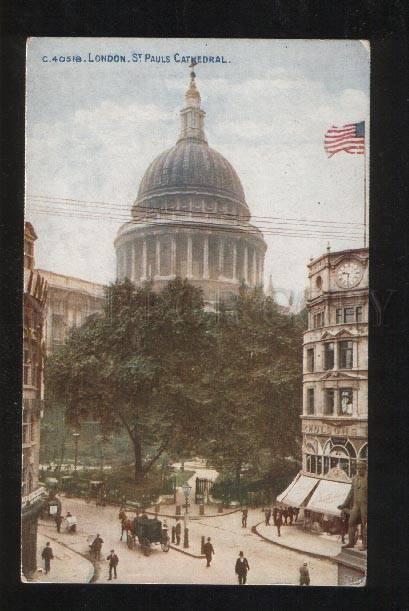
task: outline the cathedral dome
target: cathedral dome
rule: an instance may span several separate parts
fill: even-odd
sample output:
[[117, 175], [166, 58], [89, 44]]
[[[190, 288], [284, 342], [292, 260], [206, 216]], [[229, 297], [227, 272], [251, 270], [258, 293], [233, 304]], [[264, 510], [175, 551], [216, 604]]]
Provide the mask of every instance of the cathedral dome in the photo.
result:
[[131, 218], [119, 228], [115, 243], [117, 255], [117, 276], [120, 281], [126, 277], [139, 286], [149, 280], [154, 288], [160, 290], [174, 277], [186, 278], [202, 290], [207, 307], [213, 308], [215, 304], [237, 295], [243, 282], [249, 286], [262, 286], [264, 258], [266, 247], [261, 231], [250, 223], [251, 217], [241, 182], [234, 168], [220, 153], [209, 147], [204, 130], [205, 113], [201, 106], [201, 99], [192, 70], [190, 84], [185, 96], [185, 106], [180, 110], [181, 128], [176, 144], [156, 157], [149, 165], [140, 183], [137, 197], [132, 207]]
[[145, 198], [154, 195], [158, 195], [170, 189], [184, 190], [193, 188], [198, 191], [204, 191], [230, 198], [241, 204], [245, 204], [245, 195], [239, 177], [230, 163], [219, 153], [210, 147], [204, 140], [186, 138], [180, 140], [175, 146], [159, 155], [148, 167], [140, 184], [137, 201], [139, 202]]

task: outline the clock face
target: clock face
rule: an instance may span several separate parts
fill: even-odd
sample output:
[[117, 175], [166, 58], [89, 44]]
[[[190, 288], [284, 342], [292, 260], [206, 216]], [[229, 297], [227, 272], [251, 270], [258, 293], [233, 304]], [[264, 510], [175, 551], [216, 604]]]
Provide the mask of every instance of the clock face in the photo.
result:
[[362, 273], [361, 267], [357, 263], [347, 262], [342, 264], [337, 268], [336, 273], [336, 278], [337, 284], [341, 287], [346, 288], [350, 288], [357, 285], [361, 279]]

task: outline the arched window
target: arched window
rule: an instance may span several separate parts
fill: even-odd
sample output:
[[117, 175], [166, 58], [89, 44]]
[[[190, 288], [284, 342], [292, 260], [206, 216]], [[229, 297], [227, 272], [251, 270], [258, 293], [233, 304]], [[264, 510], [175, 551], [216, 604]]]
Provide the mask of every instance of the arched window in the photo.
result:
[[366, 442], [362, 447], [359, 452], [359, 460], [363, 460], [367, 461], [368, 457], [368, 445]]
[[322, 472], [322, 456], [318, 453], [318, 449], [311, 443], [307, 443], [305, 448], [306, 454], [306, 468], [307, 472], [320, 475]]
[[327, 474], [331, 469], [336, 468], [342, 469], [348, 477], [352, 477], [356, 472], [356, 452], [352, 443], [348, 439], [344, 443], [340, 442], [335, 443], [331, 438], [326, 444], [324, 448], [324, 474]]

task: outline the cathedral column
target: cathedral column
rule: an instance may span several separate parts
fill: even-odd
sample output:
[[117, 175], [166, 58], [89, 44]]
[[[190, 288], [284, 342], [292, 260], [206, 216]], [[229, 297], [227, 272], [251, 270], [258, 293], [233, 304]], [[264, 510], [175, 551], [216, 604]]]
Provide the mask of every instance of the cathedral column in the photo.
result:
[[264, 259], [262, 255], [259, 255], [259, 260], [260, 278], [260, 285], [264, 286]]
[[203, 278], [205, 279], [209, 279], [209, 237], [205, 235], [203, 245]]
[[248, 248], [247, 243], [244, 247], [244, 271], [243, 269], [244, 275], [244, 280], [247, 285], [248, 281]]
[[156, 254], [155, 252], [156, 258], [156, 275], [159, 276], [161, 275], [160, 266], [160, 239], [158, 235], [156, 238]]
[[223, 276], [224, 270], [224, 238], [220, 238], [219, 241], [219, 277]]
[[146, 237], [145, 239], [144, 237], [142, 247], [143, 245], [142, 252], [142, 280], [146, 280], [148, 271], [147, 268], [147, 244]]
[[131, 245], [131, 281], [134, 282], [136, 281], [136, 269], [135, 271], [136, 263], [136, 252], [135, 241], [133, 241]]
[[187, 241], [187, 278], [192, 278], [193, 276], [193, 270], [192, 249], [192, 236], [188, 234]]
[[237, 243], [235, 239], [233, 242], [233, 279], [236, 283], [237, 279]]
[[171, 275], [176, 275], [176, 239], [173, 235], [171, 241]]

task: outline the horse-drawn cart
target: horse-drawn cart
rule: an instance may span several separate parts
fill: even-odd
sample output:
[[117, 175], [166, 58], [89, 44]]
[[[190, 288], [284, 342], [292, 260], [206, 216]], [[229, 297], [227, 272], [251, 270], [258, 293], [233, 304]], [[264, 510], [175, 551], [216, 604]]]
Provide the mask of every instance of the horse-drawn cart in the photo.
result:
[[127, 536], [127, 544], [130, 549], [136, 549], [137, 539], [145, 556], [149, 556], [152, 550], [152, 546], [155, 545], [160, 544], [162, 551], [168, 552], [170, 548], [167, 530], [162, 527], [162, 522], [155, 518], [150, 519], [145, 515], [136, 518], [132, 521], [128, 521]]

